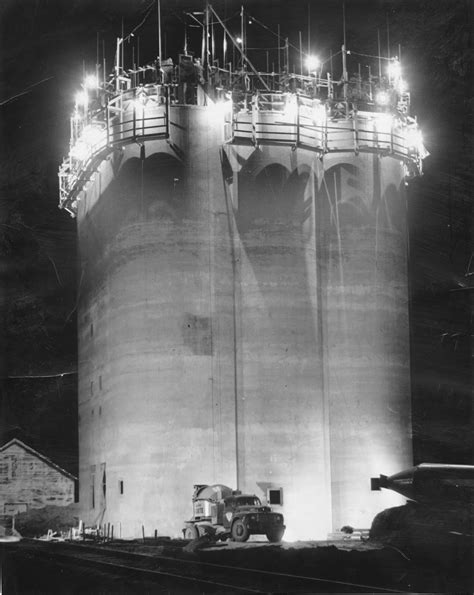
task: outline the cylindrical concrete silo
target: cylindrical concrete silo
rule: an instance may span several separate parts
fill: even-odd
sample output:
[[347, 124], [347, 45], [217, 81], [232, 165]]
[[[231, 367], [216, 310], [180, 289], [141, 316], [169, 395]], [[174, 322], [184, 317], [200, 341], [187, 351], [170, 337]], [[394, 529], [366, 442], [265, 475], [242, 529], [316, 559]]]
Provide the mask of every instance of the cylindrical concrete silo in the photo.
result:
[[[98, 163], [96, 172], [82, 190], [77, 204], [81, 265], [79, 284], [79, 384], [80, 500], [86, 523], [113, 523], [115, 536], [139, 536], [142, 530], [177, 536], [191, 512], [192, 485], [219, 483], [270, 499], [276, 494], [275, 507], [285, 515], [288, 538], [323, 538], [346, 523], [364, 528], [387, 503], [370, 491], [370, 478], [382, 471], [392, 473], [411, 465], [408, 315], [404, 165], [400, 158], [370, 139], [370, 152], [359, 152], [352, 144], [320, 150], [317, 132], [308, 125], [305, 132], [313, 147], [290, 142], [264, 143], [282, 114], [269, 111], [257, 143], [250, 143], [258, 114], [242, 111], [243, 139], [234, 133], [233, 143], [223, 143], [223, 115], [209, 99], [208, 106], [169, 106], [169, 136], [119, 145]], [[352, 140], [355, 126], [349, 117], [340, 124], [341, 132]]]

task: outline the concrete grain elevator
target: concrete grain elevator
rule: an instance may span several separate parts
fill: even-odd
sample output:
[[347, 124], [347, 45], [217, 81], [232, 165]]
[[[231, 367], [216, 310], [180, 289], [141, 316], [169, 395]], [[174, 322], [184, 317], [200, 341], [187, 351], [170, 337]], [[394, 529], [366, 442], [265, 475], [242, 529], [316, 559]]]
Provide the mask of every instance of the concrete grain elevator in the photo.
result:
[[141, 536], [142, 532], [177, 536], [190, 515], [193, 484], [221, 483], [259, 496], [285, 515], [286, 539], [320, 539], [345, 524], [366, 528], [375, 514], [387, 506], [387, 498], [370, 492], [370, 478], [381, 471], [392, 473], [411, 465], [410, 385], [405, 178], [419, 174], [424, 153], [416, 121], [408, 115], [408, 94], [399, 90], [397, 76], [389, 84], [390, 103], [377, 103], [375, 86], [356, 96], [345, 70], [341, 86], [325, 75], [293, 76], [296, 88], [287, 88], [283, 75], [266, 78], [243, 63], [250, 84], [240, 93], [238, 72], [214, 71], [204, 59], [204, 78], [191, 84], [184, 76], [184, 55], [176, 72], [146, 82], [144, 71], [126, 70], [118, 60], [112, 92], [104, 93], [106, 107], [95, 112], [79, 104], [71, 121], [71, 149], [60, 170], [60, 205], [77, 217], [80, 258], [78, 290], [80, 501], [85, 523], [111, 523], [117, 537]]

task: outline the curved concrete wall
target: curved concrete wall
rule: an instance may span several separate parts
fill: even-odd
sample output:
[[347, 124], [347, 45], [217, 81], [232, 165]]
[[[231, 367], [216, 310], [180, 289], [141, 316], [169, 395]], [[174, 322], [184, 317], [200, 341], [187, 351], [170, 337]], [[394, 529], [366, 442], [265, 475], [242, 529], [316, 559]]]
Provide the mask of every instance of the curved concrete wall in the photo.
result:
[[314, 152], [286, 147], [222, 147], [222, 126], [211, 107], [171, 107], [170, 141], [145, 142], [144, 150], [132, 145], [106, 159], [80, 198], [78, 216], [81, 262], [79, 314], [80, 344], [80, 499], [86, 522], [113, 523], [115, 535], [138, 536], [141, 532], [179, 535], [183, 521], [190, 517], [192, 488], [194, 483], [221, 483], [266, 497], [268, 488], [281, 488], [288, 538], [322, 538], [345, 523], [364, 527], [385, 504], [370, 492], [369, 476], [411, 465], [409, 438], [409, 386], [404, 202], [401, 164], [392, 158], [346, 155], [326, 157], [323, 163]]
[[[81, 260], [79, 323], [80, 329], [80, 499], [89, 522], [113, 522], [115, 535], [140, 535], [143, 524], [147, 533], [177, 534], [190, 514], [193, 483], [218, 482], [235, 485], [235, 452], [234, 427], [232, 307], [216, 307], [231, 291], [231, 263], [227, 221], [216, 210], [213, 194], [220, 190], [219, 128], [213, 125], [207, 111], [196, 107], [175, 112], [175, 127], [188, 131], [179, 146], [186, 158], [181, 161], [166, 143], [147, 144], [145, 159], [140, 159], [140, 147], [129, 147], [115, 159], [113, 179], [94, 203], [92, 191], [82, 199], [78, 217]], [[106, 501], [104, 506], [102, 490], [102, 463], [106, 464]], [[99, 172], [93, 188], [105, 185], [106, 172]], [[95, 464], [95, 508], [91, 507], [92, 476]]]
[[333, 523], [336, 528], [348, 523], [360, 527], [369, 527], [375, 513], [391, 503], [400, 503], [400, 498], [368, 492], [368, 479], [379, 474], [378, 469], [399, 469], [412, 464], [411, 438], [407, 262], [406, 202], [401, 165], [396, 160], [376, 155], [365, 154], [355, 157], [327, 160], [318, 195], [318, 202], [321, 208], [318, 242], [324, 338], [329, 410]]

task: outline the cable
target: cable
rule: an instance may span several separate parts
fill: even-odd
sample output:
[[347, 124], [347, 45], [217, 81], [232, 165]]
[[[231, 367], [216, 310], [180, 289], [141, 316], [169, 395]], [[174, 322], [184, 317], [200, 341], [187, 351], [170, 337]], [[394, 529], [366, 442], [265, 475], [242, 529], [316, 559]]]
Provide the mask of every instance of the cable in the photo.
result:
[[28, 87], [24, 91], [9, 98], [1, 102], [0, 101], [0, 106], [6, 105], [17, 98], [26, 94], [29, 93], [32, 88], [50, 80], [54, 78], [55, 77], [51, 76], [33, 84]]
[[354, 55], [372, 58], [377, 59], [381, 59], [389, 61], [392, 61], [392, 58], [390, 58], [382, 56], [371, 55], [352, 51], [348, 51], [346, 52], [350, 55]]
[[124, 36], [124, 41], [127, 41], [130, 37], [134, 35], [134, 34], [145, 22], [148, 18], [155, 4], [155, 0], [152, 0], [147, 11], [147, 12], [141, 22], [125, 37]]
[[75, 371], [71, 371], [54, 374], [42, 375], [11, 375], [4, 377], [8, 379], [12, 379], [41, 378], [54, 378], [61, 377], [69, 375], [75, 375], [78, 373], [76, 369]]

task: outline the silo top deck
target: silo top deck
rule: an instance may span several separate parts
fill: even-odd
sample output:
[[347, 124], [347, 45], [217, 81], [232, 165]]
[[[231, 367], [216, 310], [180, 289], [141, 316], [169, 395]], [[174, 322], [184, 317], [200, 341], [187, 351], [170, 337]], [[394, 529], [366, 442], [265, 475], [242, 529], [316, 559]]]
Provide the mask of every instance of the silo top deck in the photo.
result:
[[[183, 106], [199, 106], [213, 110], [222, 123], [223, 143], [262, 145], [276, 144], [318, 152], [321, 156], [333, 152], [373, 152], [394, 157], [404, 162], [407, 177], [421, 174], [423, 158], [427, 155], [416, 119], [410, 115], [410, 97], [402, 78], [398, 59], [390, 59], [386, 76], [372, 76], [370, 72], [366, 80], [359, 74], [350, 77], [344, 67], [342, 78], [335, 80], [328, 71], [323, 77], [322, 68], [305, 75], [283, 69], [279, 72], [259, 72], [247, 61], [242, 60], [238, 70], [206, 64], [204, 69], [199, 60], [182, 54], [175, 67], [171, 59], [127, 70], [118, 62], [109, 80], [101, 84], [84, 82], [71, 119], [70, 151], [59, 168], [60, 206], [75, 216], [79, 194], [101, 160], [113, 149], [129, 143], [142, 143], [148, 140], [169, 139], [174, 110]], [[348, 53], [342, 46], [343, 57]]]

